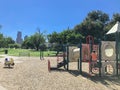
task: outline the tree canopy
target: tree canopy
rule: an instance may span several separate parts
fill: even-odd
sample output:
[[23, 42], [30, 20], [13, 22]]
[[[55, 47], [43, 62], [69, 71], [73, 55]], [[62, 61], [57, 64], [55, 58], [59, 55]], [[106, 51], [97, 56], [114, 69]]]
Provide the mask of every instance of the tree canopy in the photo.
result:
[[40, 47], [40, 43], [41, 44], [45, 43], [45, 38], [43, 34], [43, 33], [36, 32], [35, 34], [31, 35], [31, 36], [26, 38], [22, 44], [22, 48], [26, 48], [29, 49], [27, 48], [36, 49], [38, 51]]
[[[64, 30], [60, 33], [54, 32], [52, 34], [48, 35], [49, 39], [49, 42], [52, 43], [63, 43], [61, 44], [68, 43], [75, 44], [79, 43], [80, 38], [83, 42], [86, 42], [86, 39], [85, 38], [89, 35], [93, 36], [96, 44], [98, 39], [102, 39], [103, 40], [106, 33], [117, 21], [120, 21], [120, 13], [116, 13], [112, 15], [114, 16], [110, 19], [109, 15], [108, 14], [103, 12], [99, 10], [95, 10], [97, 11], [93, 11], [89, 12], [85, 19], [79, 24], [73, 27], [75, 28], [71, 29]], [[113, 36], [112, 39], [109, 35], [107, 39], [109, 40], [113, 40], [114, 38]]]

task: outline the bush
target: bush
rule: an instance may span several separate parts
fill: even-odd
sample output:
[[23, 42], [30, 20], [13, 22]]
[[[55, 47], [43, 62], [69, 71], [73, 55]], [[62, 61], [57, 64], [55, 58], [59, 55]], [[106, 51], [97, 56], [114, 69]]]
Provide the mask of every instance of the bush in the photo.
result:
[[9, 44], [9, 48], [21, 48], [21, 45], [19, 44]]

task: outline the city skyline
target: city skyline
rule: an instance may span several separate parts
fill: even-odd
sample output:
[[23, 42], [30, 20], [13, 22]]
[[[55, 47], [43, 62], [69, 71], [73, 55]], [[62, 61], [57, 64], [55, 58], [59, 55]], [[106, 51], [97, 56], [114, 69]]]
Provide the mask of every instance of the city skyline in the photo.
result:
[[33, 35], [36, 31], [37, 33], [37, 28], [39, 27], [41, 32], [45, 32], [46, 35], [51, 33], [54, 31], [60, 32], [68, 28], [68, 27], [71, 29], [78, 24], [79, 24], [84, 20], [88, 13], [94, 10], [100, 10], [108, 14], [110, 18], [111, 18], [114, 13], [120, 13], [120, 4], [119, 6], [120, 0], [103, 0], [80, 0], [62, 0], [58, 1], [54, 0], [17, 0], [0, 0], [0, 12], [1, 10], [0, 19], [0, 25], [2, 25], [2, 27], [0, 30], [0, 32], [4, 34], [5, 36], [9, 36], [16, 40], [17, 35], [17, 31], [21, 31], [23, 36], [22, 38], [24, 38], [25, 35], [29, 35], [27, 36]]

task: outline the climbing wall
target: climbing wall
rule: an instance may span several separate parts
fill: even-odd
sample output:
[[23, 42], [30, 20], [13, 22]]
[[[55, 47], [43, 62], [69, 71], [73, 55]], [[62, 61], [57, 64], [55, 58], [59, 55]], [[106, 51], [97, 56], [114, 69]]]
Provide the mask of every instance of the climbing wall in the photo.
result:
[[116, 75], [116, 43], [113, 41], [102, 41], [101, 46], [101, 56], [102, 62], [101, 75], [104, 76], [112, 76]]
[[120, 60], [118, 63], [118, 73], [120, 76]]
[[77, 62], [80, 57], [80, 48], [79, 48], [75, 46], [69, 46], [69, 61], [72, 62]]
[[118, 73], [120, 76], [120, 40], [118, 43], [118, 50], [117, 48], [118, 52]]
[[[72, 62], [77, 62], [80, 57], [80, 48], [79, 48], [75, 46], [69, 46], [69, 61]], [[89, 61], [90, 59], [90, 45], [88, 44], [82, 44], [82, 61]], [[98, 45], [93, 45], [93, 49], [98, 53], [98, 49], [99, 51], [98, 46]]]
[[[90, 56], [91, 50], [90, 52], [91, 48], [90, 50], [90, 45], [88, 44], [82, 44], [82, 61], [89, 61], [90, 60]], [[98, 45], [94, 45], [93, 44], [92, 49], [96, 51], [97, 55], [99, 51], [99, 46]]]
[[101, 75], [104, 76], [115, 76], [116, 74], [116, 62], [114, 61], [110, 61], [106, 62], [102, 62]]
[[115, 61], [116, 59], [116, 55], [115, 42], [111, 41], [102, 41], [101, 51], [101, 55], [102, 61], [107, 61], [105, 60], [110, 61]]
[[90, 59], [90, 48], [89, 44], [82, 44], [82, 61], [89, 61]]

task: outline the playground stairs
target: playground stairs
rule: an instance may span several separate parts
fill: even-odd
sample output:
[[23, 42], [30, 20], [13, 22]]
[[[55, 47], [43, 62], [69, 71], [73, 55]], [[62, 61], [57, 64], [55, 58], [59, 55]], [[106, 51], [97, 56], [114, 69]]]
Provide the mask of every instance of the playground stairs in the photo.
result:
[[57, 64], [57, 68], [59, 68], [66, 65], [68, 63], [65, 61], [61, 61], [63, 62], [60, 62]]

